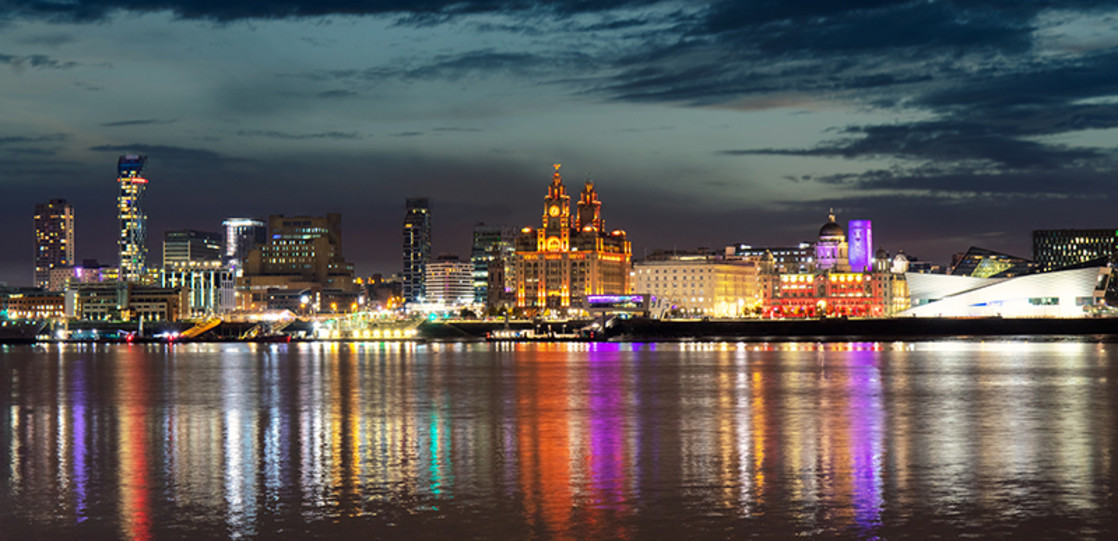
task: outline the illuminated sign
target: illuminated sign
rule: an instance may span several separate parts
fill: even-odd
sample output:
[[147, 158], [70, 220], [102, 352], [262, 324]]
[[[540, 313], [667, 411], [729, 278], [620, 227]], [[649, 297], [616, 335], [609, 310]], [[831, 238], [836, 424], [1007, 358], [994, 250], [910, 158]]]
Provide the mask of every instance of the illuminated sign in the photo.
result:
[[611, 309], [624, 310], [647, 310], [651, 304], [655, 302], [655, 298], [646, 294], [633, 294], [629, 295], [589, 295], [585, 297], [585, 305], [587, 309], [603, 309], [607, 310]]

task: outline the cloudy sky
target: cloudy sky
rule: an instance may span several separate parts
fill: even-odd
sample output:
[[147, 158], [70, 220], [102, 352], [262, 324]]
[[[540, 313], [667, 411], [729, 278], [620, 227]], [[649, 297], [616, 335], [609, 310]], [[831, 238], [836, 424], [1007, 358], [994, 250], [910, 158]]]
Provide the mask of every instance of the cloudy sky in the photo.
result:
[[363, 273], [399, 271], [404, 198], [431, 196], [436, 251], [468, 255], [470, 228], [476, 222], [537, 226], [552, 164], [559, 162], [572, 193], [589, 177], [598, 185], [607, 227], [628, 230], [637, 256], [656, 248], [716, 247], [735, 242], [777, 246], [812, 239], [832, 206], [841, 220], [871, 219], [877, 245], [940, 263], [973, 245], [1030, 257], [1033, 228], [1117, 227], [1118, 1], [816, 1], [497, 0], [255, 0], [247, 1], [107, 0], [0, 0], [0, 282], [31, 283], [33, 205], [51, 198], [66, 198], [76, 206], [78, 256], [115, 264], [115, 159], [124, 152], [148, 154], [150, 250], [158, 263], [163, 231], [176, 228], [217, 230], [223, 217], [343, 213], [346, 257]]

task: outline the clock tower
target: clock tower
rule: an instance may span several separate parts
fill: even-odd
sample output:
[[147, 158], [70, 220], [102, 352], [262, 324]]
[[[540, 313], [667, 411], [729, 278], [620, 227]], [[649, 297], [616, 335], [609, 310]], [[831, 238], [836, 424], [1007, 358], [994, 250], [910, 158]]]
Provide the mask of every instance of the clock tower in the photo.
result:
[[584, 300], [591, 295], [614, 294], [628, 294], [631, 263], [631, 245], [623, 230], [604, 231], [600, 202], [593, 182], [588, 181], [580, 196], [577, 215], [571, 215], [571, 202], [559, 173], [560, 164], [554, 164], [555, 170], [544, 201], [541, 228], [524, 227], [517, 239], [513, 266], [516, 288], [516, 306], [544, 315], [579, 313], [584, 309]]
[[537, 234], [537, 250], [541, 252], [551, 252], [555, 253], [568, 251], [570, 246], [570, 199], [567, 194], [558, 170], [562, 164], [554, 164], [555, 171], [545, 199], [544, 210], [542, 218], [542, 225]]

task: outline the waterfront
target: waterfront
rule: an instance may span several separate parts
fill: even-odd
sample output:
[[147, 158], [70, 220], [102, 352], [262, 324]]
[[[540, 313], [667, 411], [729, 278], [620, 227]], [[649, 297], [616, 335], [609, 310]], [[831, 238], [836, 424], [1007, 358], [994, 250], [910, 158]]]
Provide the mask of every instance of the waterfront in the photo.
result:
[[1116, 533], [1115, 452], [1118, 447], [1118, 343], [1073, 339], [995, 341], [719, 343], [514, 343], [84, 344], [0, 346], [0, 539], [45, 538], [116, 539], [371, 537], [381, 538], [626, 539], [843, 537], [953, 538], [965, 535], [1043, 538], [1110, 538]]

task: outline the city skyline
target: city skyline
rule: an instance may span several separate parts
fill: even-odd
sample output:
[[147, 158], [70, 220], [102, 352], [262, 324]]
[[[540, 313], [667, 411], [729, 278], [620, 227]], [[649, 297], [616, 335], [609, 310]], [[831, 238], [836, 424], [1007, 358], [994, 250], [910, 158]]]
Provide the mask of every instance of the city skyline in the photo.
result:
[[342, 213], [346, 220], [346, 254], [363, 274], [400, 272], [399, 229], [406, 197], [431, 197], [433, 252], [468, 253], [473, 223], [532, 225], [539, 221], [539, 187], [556, 161], [573, 187], [590, 177], [610, 202], [609, 222], [628, 231], [637, 257], [650, 250], [731, 244], [790, 245], [810, 239], [832, 206], [842, 224], [851, 219], [873, 220], [874, 245], [943, 264], [972, 245], [1030, 258], [1032, 230], [1112, 227], [1118, 100], [1114, 99], [1118, 8], [1110, 2], [1066, 2], [1054, 10], [1026, 2], [845, 2], [679, 3], [635, 0], [591, 3], [488, 2], [271, 3], [105, 2], [49, 5], [17, 1], [0, 3], [0, 106], [7, 112], [0, 133], [0, 187], [3, 197], [0, 279], [14, 285], [31, 283], [34, 204], [62, 197], [74, 205], [77, 259], [114, 264], [117, 232], [113, 162], [119, 154], [147, 154], [149, 239], [176, 228], [216, 231], [226, 217]]

